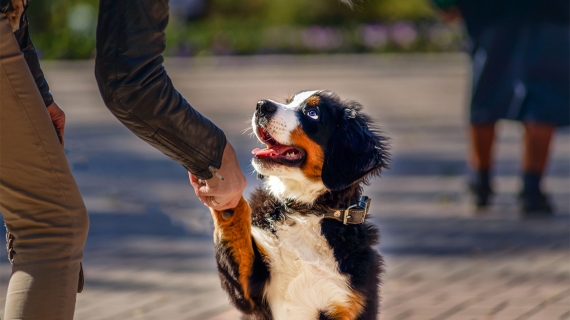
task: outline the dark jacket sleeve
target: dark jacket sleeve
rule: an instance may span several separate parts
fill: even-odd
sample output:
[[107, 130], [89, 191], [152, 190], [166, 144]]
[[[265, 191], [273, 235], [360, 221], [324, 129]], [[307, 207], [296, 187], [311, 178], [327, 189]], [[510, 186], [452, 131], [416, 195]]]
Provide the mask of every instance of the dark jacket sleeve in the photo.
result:
[[43, 99], [46, 106], [48, 106], [54, 101], [50, 91], [49, 86], [40, 67], [38, 56], [30, 36], [28, 26], [28, 20], [26, 14], [23, 13], [20, 22], [20, 28], [14, 34], [20, 46], [20, 50], [23, 54], [29, 68]]
[[10, 6], [10, 0], [0, 0], [0, 12], [6, 13], [8, 10]]
[[97, 33], [97, 52], [95, 74], [103, 100], [110, 111], [135, 134], [174, 160], [182, 164], [186, 169], [202, 179], [212, 178], [212, 172], [208, 169], [219, 168], [226, 141], [223, 131], [191, 107], [174, 87], [163, 66], [162, 54], [165, 48], [165, 30], [169, 16], [167, 0], [100, 0]]

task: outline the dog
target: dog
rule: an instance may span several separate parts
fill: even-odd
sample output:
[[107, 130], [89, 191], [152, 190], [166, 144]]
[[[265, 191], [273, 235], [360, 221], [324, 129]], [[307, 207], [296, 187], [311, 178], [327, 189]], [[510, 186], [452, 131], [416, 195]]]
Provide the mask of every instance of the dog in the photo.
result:
[[301, 91], [282, 104], [269, 100], [258, 101], [252, 120], [252, 127], [257, 138], [267, 147], [253, 150], [252, 164], [256, 172], [265, 179], [263, 185], [252, 194], [249, 203], [242, 197], [236, 208], [223, 211], [211, 210], [214, 222], [214, 242], [217, 265], [223, 289], [227, 292], [233, 305], [243, 313], [242, 319], [255, 320], [288, 320], [377, 319], [379, 311], [379, 290], [382, 261], [380, 254], [373, 248], [379, 241], [378, 228], [364, 220], [371, 200], [361, 195], [363, 185], [389, 165], [387, 139], [373, 124], [370, 118], [362, 112], [362, 106], [354, 101], [342, 101], [335, 93], [328, 91]]

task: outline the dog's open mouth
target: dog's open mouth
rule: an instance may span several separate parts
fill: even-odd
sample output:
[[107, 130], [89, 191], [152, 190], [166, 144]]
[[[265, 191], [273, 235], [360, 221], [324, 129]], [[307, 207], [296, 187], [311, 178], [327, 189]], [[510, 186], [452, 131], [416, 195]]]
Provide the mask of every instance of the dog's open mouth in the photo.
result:
[[299, 165], [303, 160], [305, 156], [305, 152], [304, 151], [293, 146], [289, 146], [278, 143], [261, 125], [257, 127], [259, 139], [266, 144], [266, 149], [261, 149], [257, 148], [252, 151], [256, 158], [263, 160], [269, 160], [280, 164], [289, 165]]

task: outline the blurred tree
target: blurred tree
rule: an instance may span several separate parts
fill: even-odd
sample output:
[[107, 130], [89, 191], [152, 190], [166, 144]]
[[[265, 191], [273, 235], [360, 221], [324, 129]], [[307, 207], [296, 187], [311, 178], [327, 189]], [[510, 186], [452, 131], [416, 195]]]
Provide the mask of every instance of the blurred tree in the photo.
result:
[[95, 47], [95, 35], [98, 1], [96, 0], [53, 0], [51, 1], [31, 1], [27, 12], [30, 23], [30, 29], [33, 41], [38, 50], [44, 58], [54, 59], [87, 58], [91, 56]]
[[[428, 0], [357, 0], [352, 10], [337, 0], [171, 0], [171, 20], [167, 29], [168, 54], [180, 55], [215, 54], [293, 53], [324, 52], [399, 51], [436, 50], [443, 47], [438, 44], [431, 44], [428, 36], [422, 36], [422, 27], [415, 27], [426, 22], [436, 24], [435, 14]], [[48, 1], [32, 1], [28, 11], [33, 40], [42, 56], [49, 59], [82, 59], [94, 56], [96, 22], [98, 0], [52, 0]], [[392, 33], [406, 41], [392, 40]]]
[[[289, 53], [322, 52], [400, 51], [433, 50], [442, 46], [425, 43], [429, 36], [418, 37], [417, 28], [413, 25], [427, 21], [436, 24], [436, 16], [430, 2], [425, 0], [393, 0], [357, 1], [352, 10], [338, 0], [205, 0], [204, 11], [198, 19], [185, 20], [180, 17], [173, 17], [177, 22], [167, 30], [167, 39], [170, 53], [175, 55], [214, 54]], [[384, 41], [385, 45], [372, 48], [366, 45], [371, 41], [359, 39], [359, 31], [367, 24], [396, 24], [395, 41]], [[403, 36], [410, 40], [400, 41], [403, 32], [414, 33]], [[384, 28], [382, 32], [392, 34], [392, 28]], [[403, 25], [397, 23], [403, 20], [411, 22]]]

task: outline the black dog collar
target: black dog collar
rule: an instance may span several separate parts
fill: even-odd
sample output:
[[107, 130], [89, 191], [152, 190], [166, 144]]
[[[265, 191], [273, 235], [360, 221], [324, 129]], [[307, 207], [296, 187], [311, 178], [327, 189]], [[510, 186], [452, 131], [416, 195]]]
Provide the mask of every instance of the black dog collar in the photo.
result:
[[317, 205], [310, 208], [297, 206], [293, 204], [288, 205], [287, 207], [301, 213], [306, 213], [311, 212], [317, 214], [322, 214], [324, 218], [334, 219], [341, 222], [346, 225], [351, 224], [360, 224], [364, 223], [367, 214], [369, 210], [371, 199], [367, 196], [362, 196], [358, 202], [346, 208], [338, 209]]

